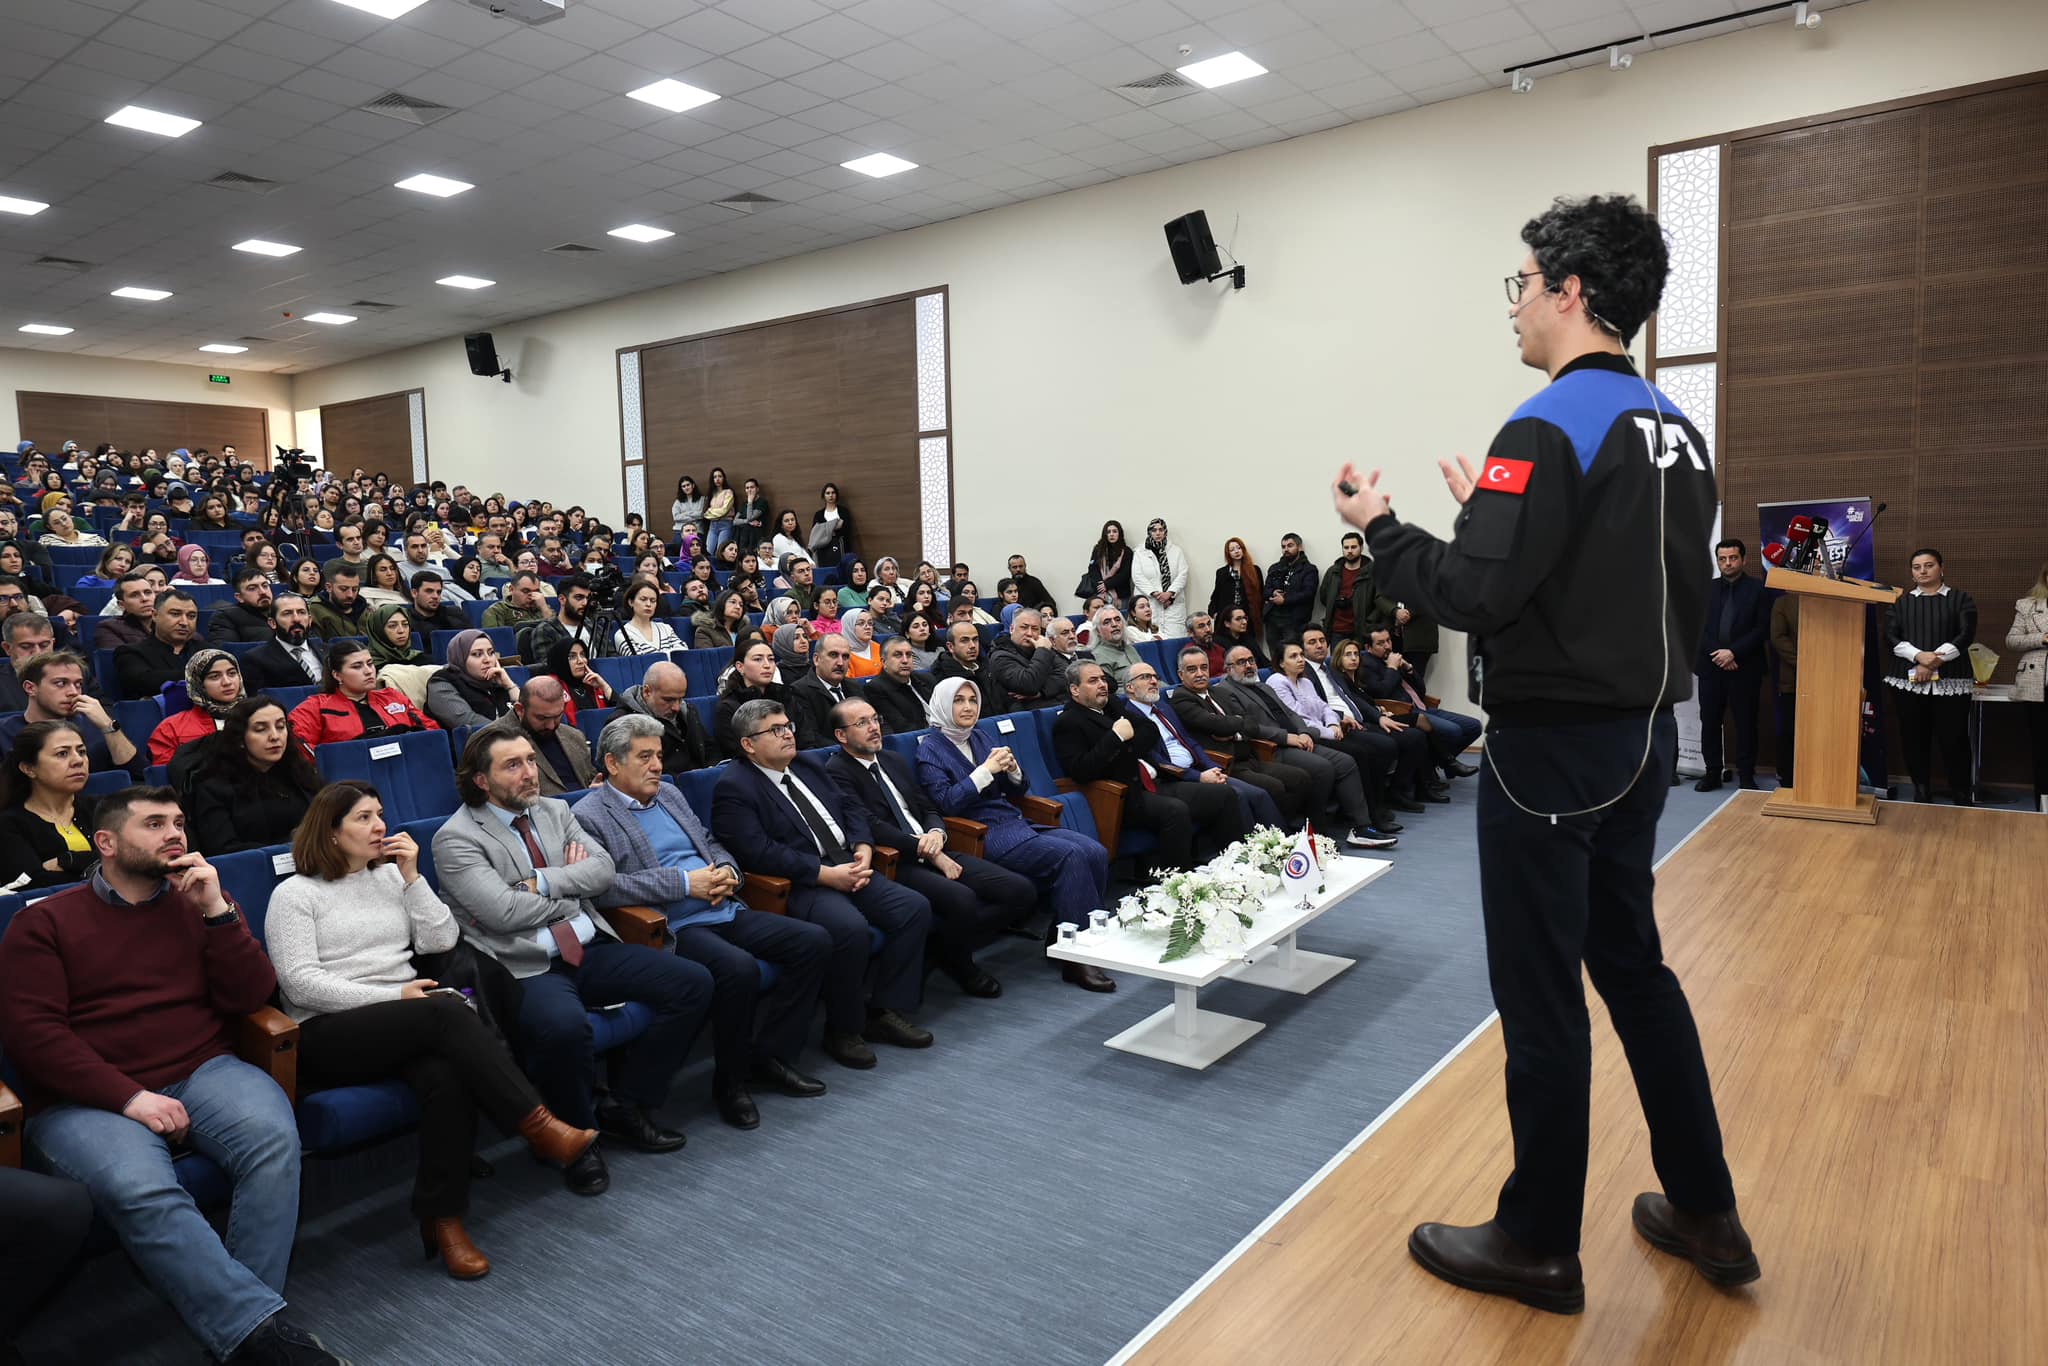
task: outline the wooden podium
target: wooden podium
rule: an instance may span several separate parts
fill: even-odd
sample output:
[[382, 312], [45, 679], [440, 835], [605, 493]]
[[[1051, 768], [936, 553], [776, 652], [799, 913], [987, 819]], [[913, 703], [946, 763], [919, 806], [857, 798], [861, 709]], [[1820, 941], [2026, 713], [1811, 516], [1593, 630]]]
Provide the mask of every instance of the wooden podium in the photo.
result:
[[1858, 792], [1866, 606], [1891, 604], [1902, 590], [1869, 585], [1857, 580], [1834, 580], [1781, 568], [1769, 571], [1765, 586], [1799, 595], [1798, 671], [1795, 734], [1795, 784], [1789, 789], [1781, 787], [1767, 798], [1762, 809], [1765, 815], [1871, 824], [1876, 822], [1876, 797]]

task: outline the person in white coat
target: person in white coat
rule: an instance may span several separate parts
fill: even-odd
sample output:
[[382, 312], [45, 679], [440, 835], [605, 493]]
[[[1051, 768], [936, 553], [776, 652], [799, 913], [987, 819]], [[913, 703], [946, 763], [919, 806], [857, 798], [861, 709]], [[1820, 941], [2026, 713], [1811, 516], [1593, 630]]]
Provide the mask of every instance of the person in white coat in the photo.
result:
[[2044, 564], [2041, 575], [2029, 593], [2015, 602], [2015, 617], [2006, 641], [2008, 649], [2020, 652], [2015, 671], [2015, 698], [2026, 718], [2031, 742], [2034, 793], [2038, 807], [2048, 798], [2048, 685], [2043, 685], [2048, 676], [2048, 564]]
[[1154, 628], [1164, 640], [1188, 636], [1186, 594], [1189, 575], [1188, 563], [1184, 551], [1168, 540], [1168, 526], [1162, 519], [1155, 518], [1148, 525], [1146, 543], [1132, 555], [1132, 586], [1135, 594], [1150, 598], [1154, 605]]

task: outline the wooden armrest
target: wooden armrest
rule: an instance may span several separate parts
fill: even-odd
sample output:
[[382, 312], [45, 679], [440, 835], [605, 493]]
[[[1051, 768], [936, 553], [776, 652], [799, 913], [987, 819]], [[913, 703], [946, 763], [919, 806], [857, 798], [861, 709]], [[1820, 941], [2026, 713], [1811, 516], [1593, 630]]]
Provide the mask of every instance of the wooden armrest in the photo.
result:
[[1441, 698], [1426, 693], [1422, 695], [1426, 707], [1433, 710], [1441, 708]]
[[237, 1057], [267, 1072], [295, 1106], [299, 1095], [297, 1086], [299, 1025], [283, 1012], [270, 1007], [264, 1007], [239, 1018], [234, 1024]]
[[873, 854], [873, 866], [879, 874], [891, 880], [895, 879], [900, 859], [899, 851], [892, 847], [877, 844], [872, 846]]
[[1010, 798], [1012, 804], [1033, 824], [1049, 827], [1060, 827], [1063, 817], [1061, 804], [1050, 798], [1027, 794]]
[[[944, 826], [947, 837], [946, 847], [949, 852], [978, 857], [983, 855], [988, 827], [983, 823], [966, 818], [949, 816], [944, 818]], [[1027, 798], [1023, 800], [1045, 800]]]
[[0, 1084], [0, 1168], [20, 1168], [22, 1157], [23, 1105], [17, 1096], [3, 1084]]
[[1228, 773], [1234, 761], [1234, 756], [1224, 752], [1213, 750], [1205, 750], [1204, 752], [1213, 765]]
[[1080, 792], [1086, 800], [1097, 828], [1098, 838], [1105, 850], [1113, 856], [1119, 838], [1126, 785], [1109, 780], [1095, 780], [1083, 786], [1064, 778], [1056, 780], [1056, 790], [1063, 792]]
[[750, 908], [780, 915], [787, 915], [791, 884], [788, 879], [751, 873], [743, 874], [741, 893], [743, 900]]
[[668, 927], [665, 916], [660, 912], [648, 906], [624, 906], [597, 910], [622, 942], [658, 949], [665, 947]]
[[1254, 739], [1250, 741], [1255, 758], [1261, 762], [1270, 763], [1275, 760], [1279, 752], [1279, 744], [1275, 742], [1259, 739]]
[[1398, 720], [1412, 716], [1414, 709], [1411, 704], [1404, 701], [1398, 701], [1390, 699], [1383, 700], [1375, 699], [1375, 703], [1383, 713]]

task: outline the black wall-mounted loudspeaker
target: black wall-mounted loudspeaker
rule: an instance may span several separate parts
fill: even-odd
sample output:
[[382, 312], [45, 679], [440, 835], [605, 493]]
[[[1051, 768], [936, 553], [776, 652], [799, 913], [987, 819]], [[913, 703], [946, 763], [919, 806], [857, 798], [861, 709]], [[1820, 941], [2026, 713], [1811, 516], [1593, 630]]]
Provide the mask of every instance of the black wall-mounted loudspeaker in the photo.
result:
[[1165, 225], [1164, 230], [1180, 282], [1186, 284], [1214, 277], [1221, 272], [1220, 260], [1204, 210], [1197, 210]]
[[466, 335], [464, 339], [469, 367], [473, 375], [485, 377], [501, 377], [510, 383], [510, 371], [501, 366], [492, 335], [488, 332]]

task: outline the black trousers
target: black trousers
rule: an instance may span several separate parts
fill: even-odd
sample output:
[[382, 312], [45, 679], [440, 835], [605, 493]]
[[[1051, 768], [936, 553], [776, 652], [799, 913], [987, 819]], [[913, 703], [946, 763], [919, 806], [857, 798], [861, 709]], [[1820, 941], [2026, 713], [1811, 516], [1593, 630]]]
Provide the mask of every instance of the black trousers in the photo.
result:
[[4, 1355], [32, 1318], [69, 1278], [77, 1263], [93, 1219], [93, 1203], [85, 1185], [64, 1178], [0, 1166], [0, 1262], [0, 1355]]
[[1384, 805], [1389, 794], [1406, 798], [1414, 793], [1421, 772], [1428, 762], [1427, 738], [1414, 726], [1393, 734], [1381, 731], [1375, 725], [1353, 730], [1333, 743], [1353, 757], [1362, 775], [1370, 804], [1376, 810]]
[[952, 879], [915, 857], [915, 850], [900, 850], [896, 881], [925, 897], [932, 907], [933, 921], [926, 947], [927, 964], [961, 972], [971, 968], [974, 953], [989, 943], [1006, 927], [1030, 915], [1039, 895], [1032, 880], [983, 858], [962, 854], [950, 855], [962, 870], [959, 879]]
[[1161, 773], [1157, 791], [1148, 792], [1137, 782], [1127, 786], [1123, 816], [1125, 827], [1152, 831], [1159, 845], [1145, 859], [1147, 868], [1183, 870], [1194, 865], [1197, 847], [1220, 848], [1243, 834], [1243, 819], [1236, 797], [1228, 785], [1179, 781]]
[[1778, 696], [1780, 716], [1776, 739], [1777, 753], [1777, 773], [1779, 785], [1789, 789], [1795, 782], [1796, 726], [1796, 693], [1783, 693]]
[[[1645, 719], [1540, 727], [1490, 727], [1478, 800], [1478, 846], [1489, 975], [1507, 1050], [1506, 1085], [1515, 1168], [1499, 1194], [1496, 1219], [1515, 1242], [1538, 1255], [1573, 1253], [1579, 1248], [1587, 1164], [1591, 1049], [1580, 963], [1605, 1001], [1628, 1060], [1651, 1135], [1651, 1157], [1667, 1197], [1682, 1210], [1703, 1215], [1725, 1212], [1736, 1204], [1697, 1030], [1681, 985], [1663, 961], [1653, 908], [1655, 834], [1676, 752], [1676, 725], [1668, 712], [1657, 717], [1651, 758], [1642, 762]], [[1518, 808], [1507, 794], [1537, 812], [1572, 812], [1621, 797], [1602, 811], [1552, 820]]]
[[[730, 922], [687, 926], [675, 932], [675, 954], [705, 967], [713, 983], [710, 1016], [714, 1053], [713, 1095], [744, 1086], [756, 1055], [794, 1064], [802, 1049], [832, 946], [831, 934], [822, 927], [791, 917], [739, 907]], [[776, 985], [762, 993], [758, 959], [775, 965]]]
[[1734, 766], [1742, 779], [1754, 778], [1758, 740], [1758, 718], [1763, 671], [1760, 666], [1743, 666], [1731, 671], [1711, 667], [1697, 674], [1697, 693], [1701, 724], [1702, 757], [1707, 776], [1718, 779], [1723, 767], [1723, 728], [1725, 716], [1732, 714], [1735, 732]]
[[594, 1127], [598, 1065], [587, 1011], [622, 1002], [641, 1002], [656, 1013], [646, 1031], [607, 1058], [612, 1092], [622, 1100], [652, 1110], [666, 1101], [669, 1080], [682, 1064], [709, 1011], [714, 992], [708, 971], [692, 961], [645, 947], [599, 937], [585, 947], [582, 965], [573, 967], [557, 956], [546, 972], [522, 979], [521, 1033], [524, 1040], [524, 1062], [550, 1109], [564, 1122], [583, 1128]]
[[1971, 751], [1968, 735], [1970, 699], [1967, 695], [1922, 694], [1891, 687], [1887, 698], [1896, 708], [1906, 767], [1913, 781], [1915, 801], [1933, 802], [1932, 753], [1938, 746], [1951, 797], [1961, 804], [1973, 801], [1974, 790]]
[[419, 1219], [460, 1216], [467, 1210], [471, 1159], [480, 1111], [509, 1135], [542, 1101], [500, 1040], [464, 1001], [444, 995], [363, 1006], [306, 1020], [300, 1028], [300, 1066], [308, 1088], [355, 1085], [399, 1076], [413, 1088], [420, 1102], [419, 1162], [411, 1204]]
[[1321, 806], [1312, 800], [1316, 782], [1305, 769], [1276, 761], [1271, 763], [1243, 758], [1232, 764], [1231, 776], [1262, 790], [1272, 799], [1288, 826], [1297, 826], [1309, 815], [1320, 815]]
[[2025, 717], [2031, 741], [2033, 788], [2037, 806], [2041, 797], [2048, 794], [2048, 701], [2040, 702], [2023, 702], [2019, 705]]

